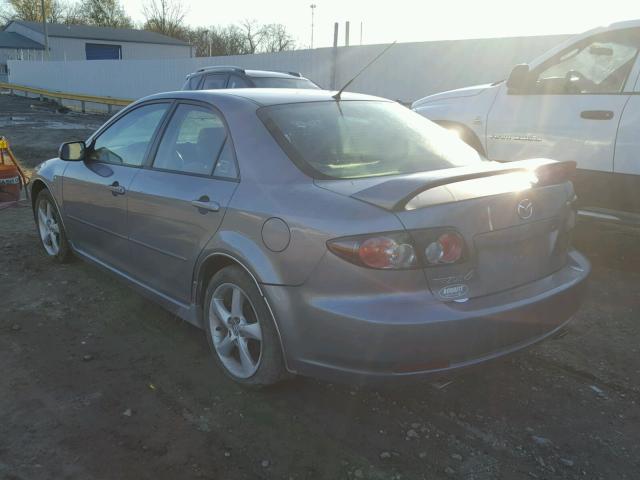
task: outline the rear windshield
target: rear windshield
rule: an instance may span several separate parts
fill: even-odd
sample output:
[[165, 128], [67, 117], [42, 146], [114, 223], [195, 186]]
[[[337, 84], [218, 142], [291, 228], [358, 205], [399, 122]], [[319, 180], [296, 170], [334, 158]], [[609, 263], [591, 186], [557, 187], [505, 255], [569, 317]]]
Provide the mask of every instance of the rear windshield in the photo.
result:
[[251, 77], [251, 79], [256, 88], [283, 88], [306, 89], [318, 89], [319, 87], [309, 80], [302, 78], [293, 78], [271, 77]]
[[379, 101], [331, 101], [325, 102], [300, 103], [270, 106], [260, 109], [259, 115], [269, 130], [291, 159], [304, 171], [316, 178], [346, 179], [421, 172], [467, 165], [484, 161], [476, 151], [464, 143], [452, 133], [440, 127], [416, 113], [396, 103]]

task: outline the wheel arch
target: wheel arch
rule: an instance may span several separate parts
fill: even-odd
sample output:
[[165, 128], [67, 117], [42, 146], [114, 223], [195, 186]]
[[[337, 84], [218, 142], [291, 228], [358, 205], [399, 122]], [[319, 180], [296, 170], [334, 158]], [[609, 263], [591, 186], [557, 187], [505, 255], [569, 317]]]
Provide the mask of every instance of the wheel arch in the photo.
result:
[[31, 203], [32, 209], [35, 214], [35, 208], [37, 197], [40, 192], [45, 189], [50, 191], [50, 190], [46, 183], [42, 180], [38, 178], [32, 182], [31, 191]]
[[239, 258], [235, 255], [225, 251], [216, 251], [211, 253], [203, 260], [199, 263], [194, 276], [194, 284], [195, 290], [193, 299], [202, 316], [203, 326], [204, 324], [204, 303], [207, 287], [210, 280], [215, 274], [224, 268], [231, 266], [238, 266], [247, 273], [254, 283], [266, 306], [275, 327], [277, 333], [286, 370], [293, 373], [296, 373], [289, 368], [285, 347], [277, 320], [268, 298], [261, 287], [259, 278], [255, 272], [249, 267], [247, 262]]
[[475, 132], [469, 127], [463, 123], [455, 121], [445, 120], [433, 120], [433, 122], [447, 129], [458, 129], [461, 133], [460, 138], [477, 151], [482, 156], [486, 158], [486, 151], [481, 141]]

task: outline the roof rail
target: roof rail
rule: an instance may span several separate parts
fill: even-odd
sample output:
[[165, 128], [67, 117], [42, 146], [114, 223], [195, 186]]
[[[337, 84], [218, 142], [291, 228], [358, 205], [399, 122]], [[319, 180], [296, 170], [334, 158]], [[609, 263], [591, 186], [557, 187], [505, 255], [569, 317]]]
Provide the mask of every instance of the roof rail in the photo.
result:
[[199, 73], [209, 71], [233, 71], [245, 74], [245, 69], [235, 66], [210, 66], [206, 67], [203, 67], [195, 71]]
[[284, 72], [294, 76], [301, 78], [302, 78], [302, 76], [300, 72], [290, 71], [286, 72]]

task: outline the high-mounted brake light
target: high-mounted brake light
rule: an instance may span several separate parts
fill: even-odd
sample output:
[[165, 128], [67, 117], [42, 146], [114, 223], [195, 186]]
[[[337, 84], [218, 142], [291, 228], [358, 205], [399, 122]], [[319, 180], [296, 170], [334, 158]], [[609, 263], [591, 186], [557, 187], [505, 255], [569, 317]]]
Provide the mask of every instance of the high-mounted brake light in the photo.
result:
[[328, 242], [328, 248], [337, 255], [353, 263], [375, 269], [403, 269], [417, 267], [415, 250], [406, 233], [393, 233], [373, 236], [352, 237], [333, 240]]

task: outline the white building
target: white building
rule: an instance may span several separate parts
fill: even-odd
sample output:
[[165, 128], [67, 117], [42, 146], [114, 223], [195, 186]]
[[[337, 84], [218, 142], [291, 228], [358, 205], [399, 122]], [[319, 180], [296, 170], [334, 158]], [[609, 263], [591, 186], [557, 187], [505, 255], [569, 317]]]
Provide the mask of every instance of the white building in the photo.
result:
[[[192, 56], [192, 47], [186, 42], [157, 33], [141, 30], [98, 27], [83, 25], [48, 24], [49, 59], [61, 61], [83, 60], [124, 59], [159, 59], [188, 58]], [[6, 65], [2, 55], [7, 50], [11, 50], [8, 56], [15, 59], [38, 59], [47, 58], [44, 48], [45, 43], [44, 30], [42, 23], [15, 20], [8, 23], [0, 37], [0, 64]], [[16, 49], [15, 44], [21, 45]]]

